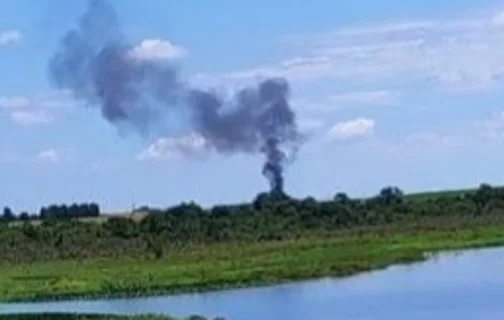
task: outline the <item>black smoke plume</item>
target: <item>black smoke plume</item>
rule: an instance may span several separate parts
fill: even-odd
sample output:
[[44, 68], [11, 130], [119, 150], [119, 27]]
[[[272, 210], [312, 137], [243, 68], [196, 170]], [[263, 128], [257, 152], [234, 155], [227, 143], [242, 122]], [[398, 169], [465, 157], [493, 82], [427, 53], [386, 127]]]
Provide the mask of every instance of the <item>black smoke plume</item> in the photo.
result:
[[196, 132], [204, 138], [207, 148], [223, 153], [263, 153], [267, 158], [262, 172], [270, 182], [272, 192], [284, 193], [283, 171], [289, 152], [294, 153], [299, 144], [300, 138], [296, 123], [296, 117], [288, 102], [289, 94], [289, 86], [287, 80], [280, 78], [265, 79], [256, 85], [239, 90], [232, 99], [226, 99], [212, 91], [193, 87], [183, 80], [177, 67], [164, 63], [138, 59], [131, 54], [133, 48], [123, 34], [114, 9], [106, 0], [88, 0], [88, 7], [75, 29], [70, 30], [62, 39], [60, 48], [49, 61], [49, 73], [57, 88], [71, 90], [76, 98], [86, 101], [89, 106], [99, 107], [104, 118], [114, 125], [131, 127], [139, 132], [160, 135], [167, 124], [170, 115], [174, 113], [186, 116], [190, 119], [187, 127], [189, 131]]

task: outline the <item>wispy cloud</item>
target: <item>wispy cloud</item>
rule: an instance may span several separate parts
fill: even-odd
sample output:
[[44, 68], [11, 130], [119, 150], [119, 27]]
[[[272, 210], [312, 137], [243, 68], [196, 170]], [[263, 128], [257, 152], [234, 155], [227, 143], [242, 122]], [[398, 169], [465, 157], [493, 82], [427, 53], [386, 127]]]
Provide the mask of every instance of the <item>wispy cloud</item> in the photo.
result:
[[54, 119], [44, 110], [18, 110], [16, 111], [12, 111], [10, 115], [12, 120], [16, 123], [23, 126], [35, 126], [42, 125], [50, 123]]
[[343, 107], [377, 106], [390, 106], [397, 105], [400, 100], [401, 96], [398, 92], [393, 91], [389, 90], [371, 90], [367, 91], [358, 91], [343, 93], [333, 94], [329, 96], [329, 100], [334, 106]]
[[130, 53], [131, 56], [137, 59], [144, 60], [168, 60], [181, 59], [187, 57], [189, 54], [189, 52], [186, 48], [172, 44], [170, 41], [159, 39], [145, 39], [136, 47], [131, 50]]
[[446, 147], [455, 146], [459, 145], [461, 141], [456, 136], [450, 135], [445, 135], [435, 132], [423, 131], [425, 132], [420, 132], [408, 135], [404, 140], [405, 143], [410, 146], [427, 146]]
[[389, 79], [418, 80], [426, 81], [444, 90], [476, 90], [492, 88], [504, 73], [504, 13], [498, 12], [493, 15], [471, 19], [454, 19], [442, 21], [414, 21], [351, 27], [314, 34], [289, 36], [288, 41], [299, 54], [278, 63], [260, 66], [256, 68], [226, 73], [213, 76], [223, 81], [242, 81], [273, 76], [284, 76], [294, 81], [304, 81], [331, 78], [363, 80], [367, 81]]
[[36, 155], [36, 160], [40, 162], [45, 163], [56, 164], [75, 160], [76, 156], [75, 154], [75, 150], [71, 149], [48, 148], [39, 151]]
[[395, 107], [401, 104], [403, 96], [402, 92], [391, 90], [379, 89], [381, 90], [364, 90], [341, 92], [314, 97], [309, 98], [305, 97], [294, 98], [291, 104], [298, 114], [300, 122], [307, 118], [316, 118], [320, 121], [328, 116], [333, 115], [335, 111], [340, 111], [345, 109], [364, 108], [382, 108]]
[[367, 137], [371, 136], [374, 132], [375, 126], [375, 120], [362, 117], [360, 117], [355, 119], [336, 123], [329, 131], [328, 134], [329, 139], [339, 141], [349, 140], [359, 138]]
[[502, 111], [497, 113], [493, 114], [488, 118], [475, 121], [474, 126], [479, 134], [479, 136], [485, 140], [500, 142], [504, 141], [504, 111]]
[[188, 155], [192, 157], [199, 157], [204, 155], [208, 151], [209, 145], [205, 138], [196, 133], [190, 134], [178, 137], [159, 138], [139, 154], [138, 159], [142, 161], [161, 160], [173, 159], [178, 157]]
[[0, 29], [0, 47], [3, 46], [13, 45], [19, 43], [22, 39], [22, 35], [19, 31], [15, 30], [11, 30], [1, 31]]
[[45, 162], [55, 163], [60, 162], [63, 158], [62, 152], [58, 150], [52, 149], [41, 150], [37, 155], [37, 159], [38, 159]]
[[62, 111], [66, 108], [77, 103], [67, 92], [61, 91], [62, 92], [57, 91], [33, 95], [32, 97], [22, 96], [0, 96], [0, 109], [7, 113], [13, 122], [23, 126], [36, 126], [48, 124], [55, 119], [55, 114]]

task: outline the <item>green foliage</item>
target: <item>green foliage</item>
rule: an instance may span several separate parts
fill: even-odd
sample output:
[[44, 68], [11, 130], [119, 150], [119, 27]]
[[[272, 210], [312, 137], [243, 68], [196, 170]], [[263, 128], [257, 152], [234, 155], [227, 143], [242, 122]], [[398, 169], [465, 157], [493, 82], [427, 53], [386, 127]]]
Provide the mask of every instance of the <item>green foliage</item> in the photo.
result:
[[[434, 217], [441, 217], [458, 220], [464, 217], [489, 216], [504, 216], [504, 188], [495, 188], [483, 183], [480, 188], [472, 192], [445, 195], [420, 201], [408, 199], [398, 187], [385, 187], [373, 198], [362, 200], [352, 199], [344, 193], [337, 193], [331, 201], [318, 201], [313, 198], [293, 199], [284, 195], [261, 193], [251, 204], [221, 205], [206, 210], [194, 203], [184, 203], [164, 210], [152, 209], [141, 219], [114, 216], [104, 219], [104, 223], [91, 223], [71, 217], [84, 217], [99, 215], [99, 207], [95, 204], [72, 205], [68, 207], [63, 205], [54, 205], [41, 209], [42, 224], [30, 223], [25, 214], [21, 224], [11, 224], [10, 228], [4, 227], [0, 229], [0, 254], [3, 263], [68, 258], [102, 258], [123, 256], [142, 257], [161, 259], [171, 251], [198, 245], [251, 241], [258, 242], [296, 239], [308, 234], [399, 223]], [[12, 218], [7, 207], [4, 211], [4, 222]]]
[[39, 216], [41, 220], [59, 220], [80, 218], [89, 217], [97, 217], [100, 215], [100, 211], [99, 206], [95, 203], [91, 203], [89, 204], [86, 203], [82, 204], [73, 204], [70, 206], [64, 205], [51, 205], [48, 207], [41, 207]]
[[4, 207], [3, 212], [1, 219], [4, 222], [10, 222], [14, 220], [15, 220], [15, 216], [10, 207]]
[[0, 264], [0, 301], [25, 301], [80, 298], [113, 297], [134, 297], [145, 295], [199, 291], [275, 283], [324, 276], [343, 276], [384, 267], [394, 263], [419, 261], [425, 258], [424, 252], [431, 252], [441, 250], [471, 248], [504, 244], [504, 218], [487, 216], [466, 217], [455, 220], [443, 217], [425, 218], [419, 221], [370, 227], [361, 227], [337, 231], [317, 231], [311, 234], [303, 234], [300, 238], [256, 242], [252, 241], [229, 241], [210, 244], [166, 248], [163, 256], [157, 260], [152, 254], [133, 257], [124, 255], [111, 258], [69, 258], [53, 260]]
[[[323, 275], [342, 275], [369, 269], [399, 261], [415, 260], [422, 257], [422, 251], [458, 247], [500, 244], [504, 243], [504, 234], [499, 226], [504, 226], [504, 189], [483, 185], [478, 189], [467, 193], [448, 194], [421, 200], [408, 198], [398, 187], [385, 187], [374, 197], [367, 199], [353, 199], [343, 193], [337, 193], [330, 201], [318, 201], [314, 198], [294, 199], [278, 194], [260, 194], [250, 204], [220, 205], [205, 209], [194, 203], [186, 203], [163, 210], [151, 208], [140, 220], [133, 217], [100, 217], [101, 223], [94, 223], [89, 220], [68, 218], [68, 212], [75, 212], [79, 206], [50, 206], [41, 210], [46, 218], [41, 221], [25, 220], [15, 223], [0, 223], [0, 299], [35, 299], [43, 297], [66, 297], [92, 295], [138, 294], [246, 285], [252, 283], [265, 283]], [[57, 213], [48, 219], [48, 212]]]

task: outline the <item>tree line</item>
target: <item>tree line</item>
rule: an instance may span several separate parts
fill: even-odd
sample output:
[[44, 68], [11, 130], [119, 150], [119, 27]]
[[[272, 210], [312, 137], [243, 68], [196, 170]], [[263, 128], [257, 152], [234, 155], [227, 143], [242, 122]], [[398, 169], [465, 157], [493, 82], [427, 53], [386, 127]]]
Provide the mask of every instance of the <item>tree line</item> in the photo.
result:
[[354, 199], [343, 193], [336, 193], [332, 200], [319, 201], [314, 198], [295, 199], [283, 194], [261, 193], [252, 202], [234, 205], [219, 205], [206, 209], [193, 202], [185, 203], [165, 209], [142, 208], [148, 212], [139, 219], [132, 216], [112, 216], [94, 223], [72, 218], [92, 214], [99, 214], [99, 207], [95, 205], [62, 207], [58, 206], [46, 206], [46, 213], [40, 223], [29, 221], [19, 224], [0, 224], [0, 256], [6, 261], [70, 258], [115, 257], [123, 255], [160, 258], [175, 250], [218, 243], [231, 243], [254, 242], [295, 239], [308, 235], [329, 233], [343, 230], [421, 222], [438, 219], [434, 227], [442, 227], [442, 224], [454, 225], [483, 219], [489, 223], [504, 222], [504, 188], [483, 184], [476, 190], [455, 194], [441, 194], [420, 199], [407, 196], [397, 187], [384, 187], [376, 196], [365, 199]]
[[87, 203], [75, 204], [75, 203], [69, 206], [64, 204], [58, 205], [54, 204], [40, 209], [39, 213], [29, 213], [24, 211], [16, 215], [10, 207], [4, 207], [2, 215], [0, 219], [3, 222], [12, 222], [18, 220], [22, 221], [37, 220], [64, 220], [91, 217], [100, 217], [100, 208], [98, 204], [94, 203]]

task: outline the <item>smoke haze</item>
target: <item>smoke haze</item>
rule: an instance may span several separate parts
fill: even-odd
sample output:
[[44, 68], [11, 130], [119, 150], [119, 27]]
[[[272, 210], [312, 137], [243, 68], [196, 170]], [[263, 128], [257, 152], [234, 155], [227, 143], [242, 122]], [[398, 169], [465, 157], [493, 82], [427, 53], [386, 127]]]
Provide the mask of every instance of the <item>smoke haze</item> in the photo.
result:
[[296, 116], [289, 104], [290, 87], [287, 80], [282, 78], [273, 78], [264, 80], [257, 84], [240, 90], [230, 99], [226, 99], [212, 91], [193, 87], [181, 78], [178, 67], [159, 62], [135, 59], [131, 54], [133, 47], [127, 42], [114, 9], [106, 0], [88, 0], [88, 7], [75, 28], [69, 31], [63, 38], [60, 46], [49, 62], [49, 72], [55, 86], [61, 89], [70, 89], [76, 98], [85, 100], [89, 106], [99, 107], [103, 117], [112, 124], [118, 126], [125, 125], [142, 134], [148, 133], [161, 135], [161, 129], [172, 114], [188, 115], [189, 121], [186, 130], [199, 133], [205, 140], [207, 148], [223, 154], [246, 153], [263, 153], [266, 158], [262, 173], [267, 177], [274, 192], [283, 192], [284, 183], [283, 171], [288, 154], [296, 151], [300, 143], [300, 136], [296, 122]]

